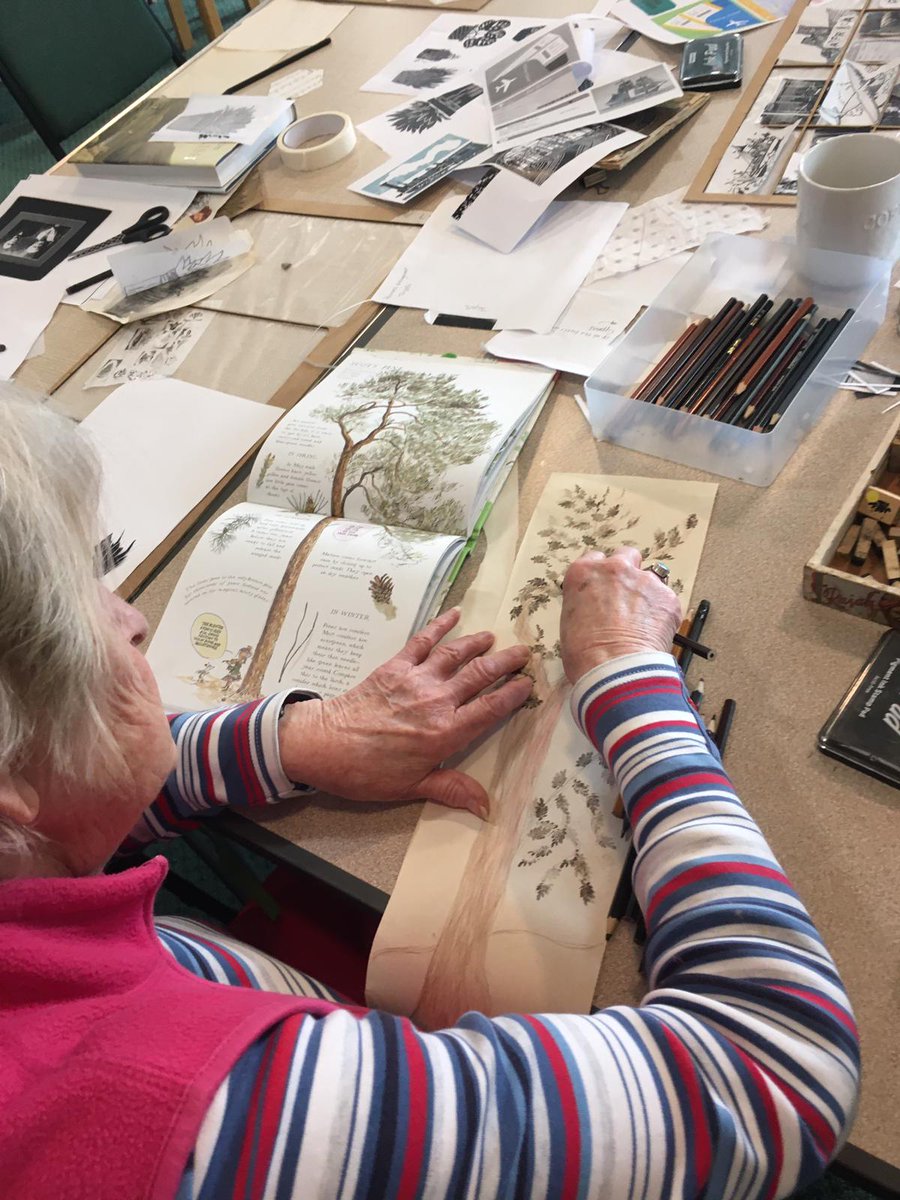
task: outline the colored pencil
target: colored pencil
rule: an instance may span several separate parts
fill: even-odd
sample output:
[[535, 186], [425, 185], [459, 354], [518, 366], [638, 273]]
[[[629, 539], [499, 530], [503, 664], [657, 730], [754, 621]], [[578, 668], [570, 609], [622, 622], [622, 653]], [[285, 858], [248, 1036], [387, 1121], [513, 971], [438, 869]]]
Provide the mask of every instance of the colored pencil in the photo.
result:
[[701, 327], [702, 322], [696, 322], [690, 324], [662, 357], [651, 369], [631, 394], [632, 398], [641, 399], [643, 395], [659, 376], [685, 348]]
[[794, 331], [814, 306], [811, 298], [807, 297], [793, 310], [771, 339], [765, 350], [765, 354], [756, 361], [746, 377], [736, 386], [735, 395], [741, 395], [750, 387], [753, 381], [764, 368], [770, 358], [785, 341], [790, 338]]
[[673, 638], [673, 655], [679, 663], [685, 646], [682, 645], [683, 639], [687, 637], [696, 609], [691, 609], [688, 614], [684, 617], [678, 630]]
[[732, 296], [714, 316], [698, 323], [697, 333], [691, 341], [685, 344], [676, 359], [672, 361], [666, 372], [657, 380], [649, 393], [643, 397], [648, 403], [659, 403], [665, 392], [675, 384], [690, 367], [692, 362], [705, 348], [715, 336], [720, 322], [739, 302]]
[[704, 347], [698, 347], [696, 358], [679, 377], [660, 402], [667, 408], [680, 409], [690, 396], [692, 391], [707, 375], [710, 370], [716, 368], [733, 340], [742, 316], [743, 307], [738, 301], [735, 305], [719, 322]]
[[798, 365], [791, 379], [785, 382], [783, 393], [778, 399], [768, 417], [769, 427], [773, 428], [799, 392], [819, 363], [853, 316], [855, 310], [847, 309], [840, 319], [834, 319], [830, 329], [823, 331], [821, 337], [816, 339], [810, 347], [807, 355]]
[[775, 382], [769, 393], [760, 404], [753, 418], [753, 430], [764, 431], [768, 426], [780, 404], [785, 402], [788, 396], [793, 397], [806, 380], [815, 363], [824, 351], [830, 335], [838, 323], [836, 319], [823, 320], [807, 337], [803, 339], [798, 352]]

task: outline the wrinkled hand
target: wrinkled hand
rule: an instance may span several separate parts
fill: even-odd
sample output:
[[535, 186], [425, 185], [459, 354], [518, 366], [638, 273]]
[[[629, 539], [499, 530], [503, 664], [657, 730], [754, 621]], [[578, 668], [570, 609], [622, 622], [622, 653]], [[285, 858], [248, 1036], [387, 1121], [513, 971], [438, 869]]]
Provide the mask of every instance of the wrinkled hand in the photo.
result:
[[621, 547], [608, 557], [599, 552], [589, 552], [571, 564], [564, 579], [561, 624], [561, 645], [563, 665], [570, 682], [574, 683], [589, 670], [622, 655], [639, 652], [671, 652], [673, 638], [682, 618], [681, 604], [674, 592], [652, 573], [641, 569], [641, 555], [635, 548]]
[[282, 763], [287, 777], [352, 800], [381, 801], [427, 799], [487, 817], [488, 797], [482, 786], [463, 772], [438, 766], [524, 704], [531, 691], [531, 680], [520, 676], [486, 692], [506, 676], [519, 671], [529, 659], [528, 647], [519, 645], [488, 654], [495, 638], [488, 632], [473, 634], [439, 646], [441, 639], [459, 621], [458, 609], [439, 616], [410, 640], [402, 650], [353, 689], [333, 699], [290, 705], [278, 725]]

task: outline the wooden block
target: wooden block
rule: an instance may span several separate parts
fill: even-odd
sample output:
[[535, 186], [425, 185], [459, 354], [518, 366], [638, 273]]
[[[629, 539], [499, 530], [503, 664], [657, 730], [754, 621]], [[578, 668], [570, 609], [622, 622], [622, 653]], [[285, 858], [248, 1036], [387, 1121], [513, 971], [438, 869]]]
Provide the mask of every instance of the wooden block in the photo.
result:
[[900, 559], [896, 542], [890, 539], [885, 539], [881, 546], [881, 550], [888, 581], [892, 586], [900, 581]]
[[888, 469], [892, 471], [900, 471], [900, 434], [893, 439], [888, 451], [887, 461]]
[[892, 538], [900, 538], [900, 525], [896, 526], [892, 526], [888, 532], [888, 536]]
[[900, 509], [900, 496], [879, 487], [871, 486], [866, 488], [860, 501], [858, 511], [864, 516], [874, 518], [878, 521], [889, 526], [893, 526], [897, 520]]
[[858, 566], [862, 566], [868, 556], [872, 543], [872, 537], [866, 530], [865, 525], [862, 526], [851, 556], [851, 562]]
[[841, 556], [849, 556], [854, 548], [860, 532], [860, 526], [852, 523], [848, 528], [835, 553]]
[[863, 519], [861, 529], [877, 546], [881, 546], [886, 539], [886, 535], [878, 522], [872, 518], [867, 517]]

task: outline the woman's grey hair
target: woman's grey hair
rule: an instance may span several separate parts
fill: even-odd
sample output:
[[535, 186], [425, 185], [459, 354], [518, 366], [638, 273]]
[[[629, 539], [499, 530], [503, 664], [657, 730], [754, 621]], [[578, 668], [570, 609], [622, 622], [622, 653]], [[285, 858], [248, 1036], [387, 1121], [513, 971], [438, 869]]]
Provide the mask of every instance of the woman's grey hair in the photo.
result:
[[[52, 412], [40, 399], [0, 382], [0, 772], [14, 771], [24, 763], [42, 760], [64, 776], [85, 778], [93, 755], [109, 748], [110, 734], [101, 708], [108, 665], [108, 643], [98, 598], [95, 560], [100, 489], [100, 468], [90, 444], [71, 421]], [[0, 858], [25, 851], [34, 835], [0, 817]]]

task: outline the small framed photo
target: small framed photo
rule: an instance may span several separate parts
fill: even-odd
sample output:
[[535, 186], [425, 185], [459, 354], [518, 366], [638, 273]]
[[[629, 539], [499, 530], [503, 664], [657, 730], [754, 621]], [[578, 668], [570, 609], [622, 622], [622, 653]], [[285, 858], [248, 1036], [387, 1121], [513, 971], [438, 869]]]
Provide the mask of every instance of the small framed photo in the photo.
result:
[[109, 210], [19, 196], [9, 208], [0, 214], [0, 275], [30, 281], [41, 279], [70, 254], [111, 214]]

